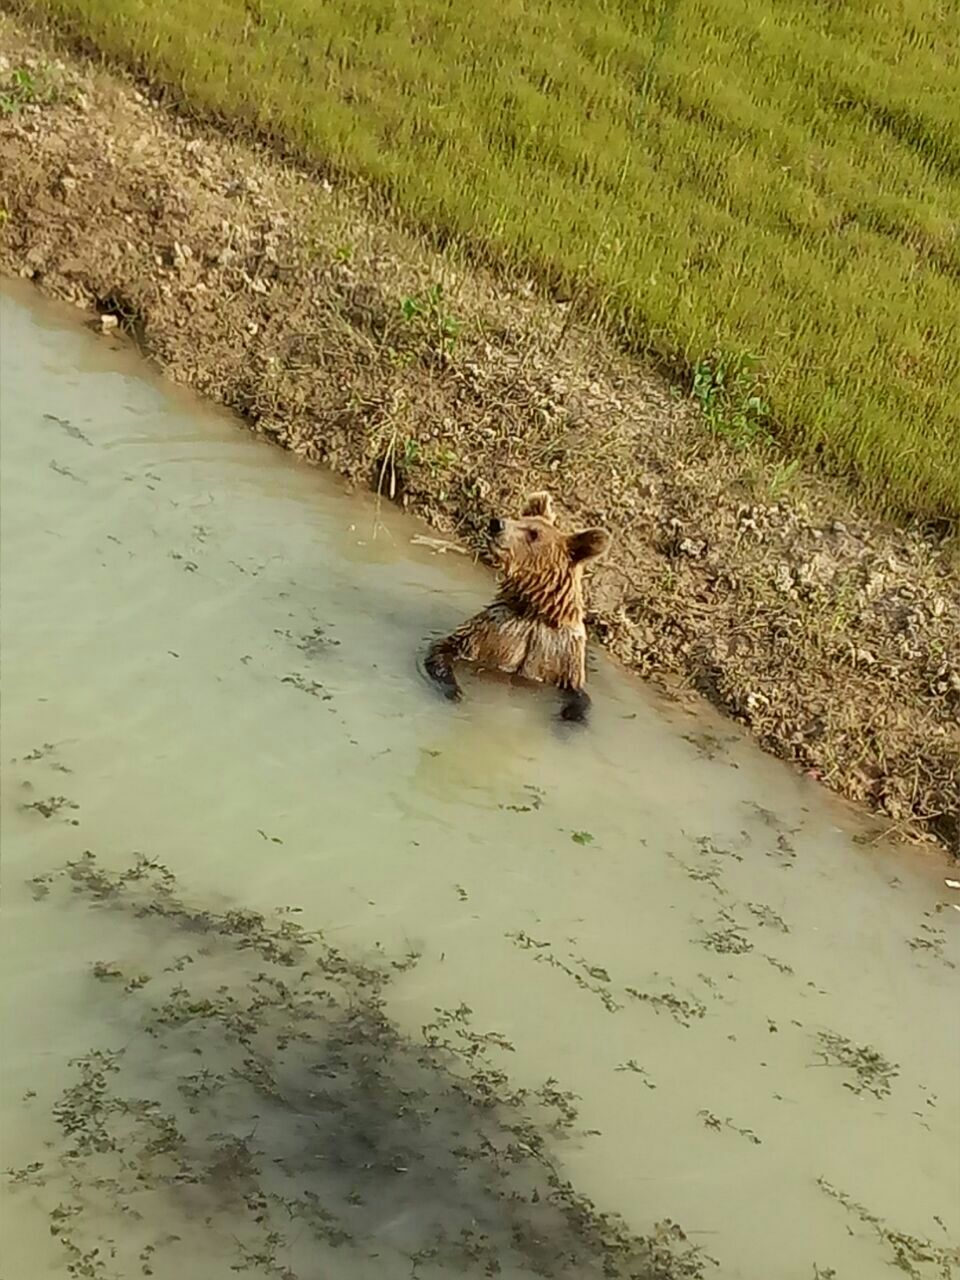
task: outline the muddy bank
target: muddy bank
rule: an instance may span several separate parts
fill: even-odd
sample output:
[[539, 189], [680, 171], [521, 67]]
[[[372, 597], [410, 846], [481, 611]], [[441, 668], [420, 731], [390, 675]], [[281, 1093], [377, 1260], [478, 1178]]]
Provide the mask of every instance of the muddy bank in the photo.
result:
[[750, 728], [762, 745], [879, 813], [894, 833], [927, 835], [960, 854], [960, 576], [951, 552], [930, 532], [881, 528], [839, 491], [709, 436], [688, 402], [595, 336], [567, 325], [565, 307], [425, 248], [367, 209], [360, 195], [309, 179], [266, 154], [177, 120], [125, 80], [73, 62], [53, 64], [38, 42], [4, 20], [2, 28], [0, 268], [101, 316], [105, 330], [126, 329], [168, 376], [238, 411], [263, 436], [382, 492], [476, 549], [490, 513], [515, 509], [526, 490], [548, 486], [568, 521], [608, 526], [615, 550], [592, 578], [591, 603], [597, 636], [622, 661], [679, 695], [696, 690]]

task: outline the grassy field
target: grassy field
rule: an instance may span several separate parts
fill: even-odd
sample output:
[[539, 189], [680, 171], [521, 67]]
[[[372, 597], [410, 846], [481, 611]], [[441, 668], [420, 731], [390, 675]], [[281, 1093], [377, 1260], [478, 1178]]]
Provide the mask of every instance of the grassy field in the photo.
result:
[[381, 184], [406, 218], [453, 233], [494, 261], [509, 262], [570, 290], [635, 349], [652, 351], [686, 376], [716, 428], [741, 439], [765, 434], [770, 425], [791, 452], [853, 475], [882, 509], [901, 515], [960, 516], [960, 7], [945, 0], [864, 0], [853, 6], [822, 0], [665, 0], [626, 0], [491, 0], [477, 6], [434, 0], [6, 0], [12, 7], [47, 19], [171, 87], [195, 107], [234, 120], [304, 157]]

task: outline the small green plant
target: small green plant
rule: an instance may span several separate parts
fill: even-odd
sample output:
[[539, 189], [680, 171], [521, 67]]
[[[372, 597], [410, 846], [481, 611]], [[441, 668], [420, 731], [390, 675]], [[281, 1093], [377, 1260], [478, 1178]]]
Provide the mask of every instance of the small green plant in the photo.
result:
[[11, 71], [5, 83], [0, 86], [0, 116], [9, 116], [15, 114], [25, 106], [53, 102], [57, 96], [57, 90], [50, 73], [45, 67], [33, 70], [26, 67], [18, 67]]
[[776, 501], [786, 492], [801, 466], [800, 459], [794, 459], [778, 464], [769, 481], [769, 492], [772, 500]]
[[16, 68], [10, 76], [9, 86], [0, 98], [0, 109], [5, 114], [12, 114], [21, 106], [34, 101], [36, 94], [36, 88], [34, 78], [26, 68]]
[[437, 350], [447, 355], [451, 353], [461, 332], [462, 325], [445, 306], [442, 284], [433, 284], [423, 295], [409, 295], [401, 301], [401, 313], [405, 322], [418, 325], [429, 335]]
[[421, 468], [434, 475], [448, 471], [456, 461], [457, 455], [450, 449], [442, 446], [429, 444], [425, 446], [412, 436], [406, 436], [396, 442], [396, 465], [399, 471], [405, 473], [414, 468]]
[[418, 464], [422, 459], [422, 451], [419, 443], [414, 437], [405, 437], [402, 442], [401, 451], [401, 461], [404, 466], [409, 467]]
[[766, 424], [770, 414], [769, 406], [763, 398], [756, 374], [759, 358], [748, 354], [737, 357], [709, 357], [697, 362], [693, 369], [692, 392], [712, 430], [728, 439], [737, 447], [770, 443], [772, 438]]
[[442, 446], [437, 446], [432, 451], [429, 463], [434, 470], [442, 472], [448, 470], [454, 465], [457, 460], [457, 455], [455, 451], [449, 448]]

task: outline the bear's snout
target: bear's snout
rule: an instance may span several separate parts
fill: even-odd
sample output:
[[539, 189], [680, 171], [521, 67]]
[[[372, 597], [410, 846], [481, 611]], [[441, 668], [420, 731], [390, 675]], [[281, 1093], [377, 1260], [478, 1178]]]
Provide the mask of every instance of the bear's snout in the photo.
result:
[[490, 537], [496, 537], [503, 533], [505, 529], [505, 522], [497, 517], [493, 517], [489, 523], [488, 530]]

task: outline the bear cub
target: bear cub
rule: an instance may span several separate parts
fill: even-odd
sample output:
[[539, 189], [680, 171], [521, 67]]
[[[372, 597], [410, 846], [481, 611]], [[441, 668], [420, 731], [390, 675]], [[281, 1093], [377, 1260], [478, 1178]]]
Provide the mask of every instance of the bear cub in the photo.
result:
[[567, 535], [557, 529], [550, 496], [544, 492], [530, 495], [520, 519], [492, 519], [489, 528], [491, 549], [500, 567], [500, 589], [493, 603], [429, 648], [425, 669], [449, 699], [458, 701], [462, 695], [453, 666], [460, 661], [556, 686], [563, 693], [562, 718], [571, 721], [585, 721], [591, 702], [585, 690], [586, 631], [582, 581], [584, 565], [607, 550], [611, 537], [603, 529], [590, 529]]

